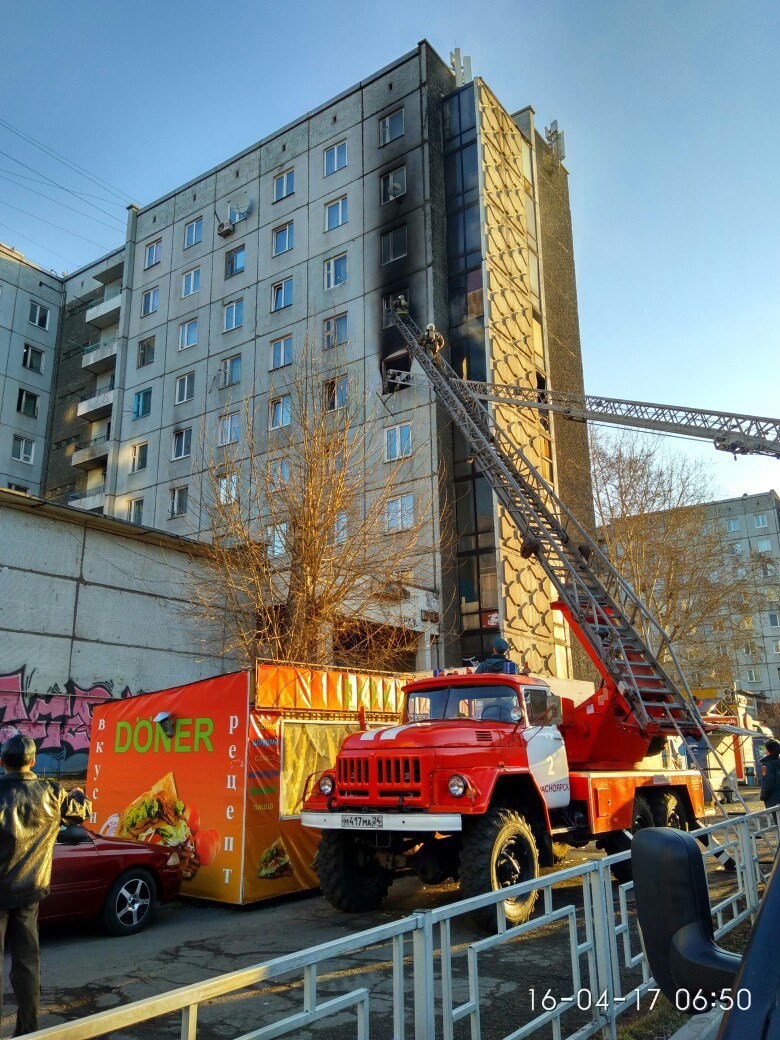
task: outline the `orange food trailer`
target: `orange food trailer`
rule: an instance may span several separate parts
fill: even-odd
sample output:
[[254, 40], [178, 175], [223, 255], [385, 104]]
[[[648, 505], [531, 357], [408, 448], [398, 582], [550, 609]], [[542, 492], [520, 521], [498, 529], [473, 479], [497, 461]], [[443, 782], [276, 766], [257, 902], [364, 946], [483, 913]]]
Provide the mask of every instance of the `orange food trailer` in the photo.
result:
[[244, 671], [100, 705], [94, 710], [86, 787], [93, 804], [90, 827], [100, 833], [177, 847], [184, 863], [183, 894], [241, 905], [318, 886], [312, 863], [319, 835], [301, 826], [299, 816], [307, 776], [332, 764], [344, 737], [360, 728], [392, 724], [400, 719], [403, 677], [259, 664], [254, 673]]

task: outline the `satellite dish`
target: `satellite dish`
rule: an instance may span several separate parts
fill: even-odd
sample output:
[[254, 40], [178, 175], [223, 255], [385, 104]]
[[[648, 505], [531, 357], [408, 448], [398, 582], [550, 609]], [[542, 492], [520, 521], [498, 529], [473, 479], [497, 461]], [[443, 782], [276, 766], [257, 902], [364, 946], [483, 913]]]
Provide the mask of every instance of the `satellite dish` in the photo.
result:
[[249, 197], [248, 192], [244, 190], [237, 193], [231, 198], [231, 204], [234, 209], [242, 213], [250, 213], [251, 203]]

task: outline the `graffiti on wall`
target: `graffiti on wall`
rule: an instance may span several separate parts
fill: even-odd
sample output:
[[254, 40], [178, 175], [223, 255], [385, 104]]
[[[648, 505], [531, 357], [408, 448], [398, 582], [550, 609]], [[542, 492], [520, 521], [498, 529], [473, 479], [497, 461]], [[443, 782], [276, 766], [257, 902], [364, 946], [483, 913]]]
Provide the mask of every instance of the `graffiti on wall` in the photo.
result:
[[31, 689], [34, 670], [23, 666], [14, 671], [0, 674], [0, 744], [16, 730], [32, 738], [37, 745], [36, 772], [49, 775], [78, 774], [86, 770], [90, 739], [91, 717], [94, 706], [111, 699], [133, 696], [133, 691], [127, 686], [115, 694], [113, 681], [98, 681], [84, 688], [71, 678], [66, 679], [62, 690], [57, 682], [44, 693], [35, 692]]

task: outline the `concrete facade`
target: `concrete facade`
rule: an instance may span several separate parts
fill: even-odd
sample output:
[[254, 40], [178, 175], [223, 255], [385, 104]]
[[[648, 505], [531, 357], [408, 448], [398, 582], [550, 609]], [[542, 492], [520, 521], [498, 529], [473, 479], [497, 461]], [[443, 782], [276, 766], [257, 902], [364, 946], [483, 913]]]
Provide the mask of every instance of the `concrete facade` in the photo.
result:
[[43, 470], [47, 452], [47, 428], [50, 412], [51, 394], [57, 363], [57, 345], [63, 293], [61, 279], [29, 262], [21, 253], [0, 243], [0, 485], [37, 495], [43, 491]]

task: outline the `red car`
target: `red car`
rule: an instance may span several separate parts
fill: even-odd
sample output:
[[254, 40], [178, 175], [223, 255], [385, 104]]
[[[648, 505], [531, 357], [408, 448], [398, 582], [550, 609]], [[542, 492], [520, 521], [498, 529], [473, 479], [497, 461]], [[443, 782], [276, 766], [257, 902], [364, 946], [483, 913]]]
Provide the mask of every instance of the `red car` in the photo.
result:
[[182, 872], [178, 854], [175, 849], [96, 835], [81, 826], [62, 827], [55, 847], [50, 894], [40, 904], [39, 919], [44, 922], [84, 918], [99, 918], [103, 927], [109, 934], [121, 936], [137, 933], [150, 921], [156, 904], [169, 902], [178, 896], [182, 880]]

